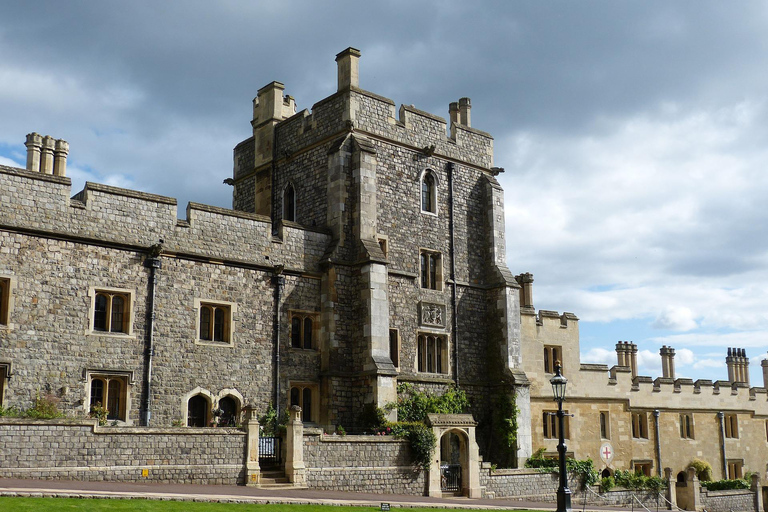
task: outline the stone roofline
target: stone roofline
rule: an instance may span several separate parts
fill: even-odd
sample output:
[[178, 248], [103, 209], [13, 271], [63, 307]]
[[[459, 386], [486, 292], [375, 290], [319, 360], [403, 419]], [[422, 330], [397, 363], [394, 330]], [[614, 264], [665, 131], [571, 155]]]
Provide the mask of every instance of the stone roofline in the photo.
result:
[[[281, 264], [289, 273], [318, 271], [320, 258], [331, 239], [331, 235], [321, 229], [289, 222], [279, 223], [277, 234], [273, 233], [272, 221], [266, 216], [192, 202], [186, 207], [186, 219], [177, 218], [177, 200], [170, 197], [90, 182], [79, 192], [70, 198], [72, 179], [0, 165], [0, 195], [4, 196], [0, 209], [0, 224], [9, 229], [31, 233], [45, 232], [48, 236], [141, 251], [164, 239], [164, 254], [175, 254], [270, 269]], [[11, 195], [7, 191], [12, 187], [16, 188]], [[238, 244], [230, 243], [236, 237]]]
[[521, 317], [535, 318], [536, 324], [542, 326], [546, 324], [549, 325], [558, 322], [561, 328], [568, 328], [569, 323], [573, 323], [578, 324], [579, 319], [573, 312], [565, 312], [561, 313], [551, 310], [537, 310], [531, 306], [521, 306]]

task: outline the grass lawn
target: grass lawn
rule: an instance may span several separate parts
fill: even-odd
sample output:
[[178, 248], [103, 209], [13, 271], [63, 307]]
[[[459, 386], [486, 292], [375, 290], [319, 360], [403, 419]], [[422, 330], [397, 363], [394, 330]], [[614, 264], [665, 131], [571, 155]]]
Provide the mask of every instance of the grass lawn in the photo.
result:
[[[272, 504], [268, 505], [228, 503], [211, 503], [149, 500], [141, 499], [101, 499], [0, 497], [0, 511], [45, 511], [138, 511], [161, 512], [282, 512], [371, 512], [378, 511], [380, 507], [359, 507], [311, 505]], [[466, 509], [403, 508], [398, 510], [409, 512], [467, 511]]]

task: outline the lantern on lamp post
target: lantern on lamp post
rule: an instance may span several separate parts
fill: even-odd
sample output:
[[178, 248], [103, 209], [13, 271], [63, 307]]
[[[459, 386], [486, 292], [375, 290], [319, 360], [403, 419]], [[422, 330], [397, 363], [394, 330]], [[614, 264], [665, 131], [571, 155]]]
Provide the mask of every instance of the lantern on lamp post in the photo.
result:
[[555, 367], [556, 373], [550, 381], [553, 389], [554, 399], [558, 405], [557, 417], [558, 419], [559, 443], [557, 447], [559, 456], [559, 486], [557, 492], [557, 508], [556, 512], [571, 512], [571, 492], [568, 486], [566, 468], [566, 446], [564, 442], [564, 420], [565, 414], [563, 410], [563, 403], [565, 399], [567, 380], [561, 373], [561, 366], [559, 361], [555, 361]]

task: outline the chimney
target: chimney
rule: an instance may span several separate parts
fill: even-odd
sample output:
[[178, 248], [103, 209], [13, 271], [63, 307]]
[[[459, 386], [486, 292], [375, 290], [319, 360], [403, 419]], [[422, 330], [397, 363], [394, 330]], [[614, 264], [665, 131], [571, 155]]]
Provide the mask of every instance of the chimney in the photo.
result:
[[46, 174], [53, 174], [53, 159], [55, 147], [55, 140], [53, 137], [46, 135], [42, 140], [42, 148], [40, 164], [40, 172]]
[[750, 383], [749, 374], [749, 359], [746, 355], [746, 349], [742, 348], [741, 351], [741, 361], [740, 359], [741, 367], [741, 378], [740, 382], [745, 383], [748, 387]]
[[359, 87], [359, 59], [361, 55], [360, 51], [354, 48], [350, 47], [336, 55], [338, 83], [338, 91], [345, 90], [351, 87], [355, 88]]
[[470, 118], [471, 103], [470, 98], [465, 97], [459, 99], [459, 112], [460, 124], [471, 127], [471, 116]]
[[726, 361], [728, 376], [728, 382], [736, 382], [735, 369], [735, 349], [729, 347], [727, 351]]
[[458, 102], [450, 102], [449, 105], [449, 113], [450, 125], [458, 124], [459, 120], [459, 106]]
[[42, 138], [36, 131], [26, 135], [26, 140], [25, 145], [27, 149], [27, 157], [26, 170], [34, 172], [40, 172], [40, 162], [42, 143]]
[[637, 345], [633, 343], [629, 343], [628, 346], [630, 357], [631, 357], [630, 362], [631, 373], [633, 378], [637, 376], [638, 373], [637, 368], [637, 354], [638, 350]]
[[532, 283], [535, 282], [531, 273], [524, 273], [516, 276], [516, 280], [521, 287], [520, 292], [520, 306], [523, 307], [533, 309], [532, 290]]
[[61, 139], [55, 141], [53, 174], [57, 176], [66, 176], [66, 171], [67, 157], [69, 150], [69, 144], [65, 141]]
[[620, 341], [616, 344], [617, 362], [617, 366], [625, 367], [629, 366], [625, 349], [624, 342]]
[[662, 363], [662, 377], [675, 380], [675, 368], [674, 363], [675, 351], [673, 347], [661, 346], [660, 352]]
[[763, 387], [767, 390], [768, 390], [768, 359], [764, 359], [761, 361], [761, 365], [763, 374], [763, 379], [764, 379], [763, 383]]

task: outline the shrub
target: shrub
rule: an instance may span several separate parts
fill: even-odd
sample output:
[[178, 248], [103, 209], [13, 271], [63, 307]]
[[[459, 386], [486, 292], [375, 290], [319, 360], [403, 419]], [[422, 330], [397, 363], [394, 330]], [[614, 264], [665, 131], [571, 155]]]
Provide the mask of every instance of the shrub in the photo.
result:
[[608, 477], [603, 477], [600, 482], [600, 487], [602, 492], [607, 492], [614, 488], [616, 484], [615, 480], [613, 476], [606, 476]]
[[50, 419], [59, 418], [64, 416], [58, 409], [60, 399], [54, 395], [50, 393], [41, 394], [37, 393], [32, 407], [25, 412], [25, 415], [30, 418], [37, 419]]
[[709, 481], [701, 482], [701, 485], [709, 490], [714, 491], [721, 490], [744, 489], [750, 489], [750, 484], [746, 480], [742, 479], [737, 479], [731, 480], [725, 479], [727, 480]]
[[387, 423], [381, 426], [380, 434], [387, 433], [399, 438], [408, 440], [416, 463], [421, 468], [425, 470], [430, 467], [433, 452], [437, 441], [433, 431], [423, 423], [419, 422], [399, 422], [395, 423]]
[[712, 481], [712, 466], [707, 462], [697, 458], [693, 458], [687, 467], [693, 467], [696, 471], [697, 478], [702, 482]]
[[89, 416], [98, 420], [98, 425], [102, 426], [106, 425], [107, 421], [108, 410], [104, 407], [103, 407], [101, 403], [97, 403], [96, 405], [92, 406], [90, 412]]
[[370, 432], [376, 431], [380, 427], [386, 422], [386, 414], [384, 410], [376, 406], [372, 403], [365, 404], [360, 414], [358, 419], [360, 427], [363, 431]]
[[23, 412], [17, 408], [12, 406], [7, 408], [0, 406], [0, 417], [23, 417]]
[[[566, 470], [570, 473], [578, 476], [581, 482], [582, 487], [593, 485], [598, 482], [598, 474], [591, 459], [579, 460], [571, 458], [566, 458]], [[556, 471], [559, 466], [559, 459], [543, 458], [544, 448], [540, 448], [525, 462], [525, 467], [540, 469], [543, 471]]]
[[398, 408], [398, 419], [407, 422], [419, 422], [426, 423], [428, 413], [453, 414], [460, 414], [469, 411], [469, 402], [464, 391], [454, 387], [449, 388], [442, 395], [430, 394], [416, 391], [411, 384], [403, 383], [398, 385], [398, 398], [396, 404], [387, 404], [389, 409]]
[[289, 414], [288, 410], [285, 410], [281, 418], [277, 418], [277, 413], [272, 403], [270, 403], [264, 415], [259, 418], [259, 422], [261, 426], [263, 436], [270, 437], [278, 436], [285, 431], [285, 427], [289, 418]]

